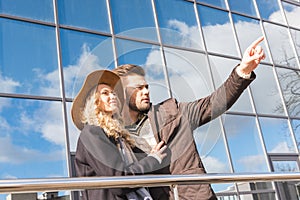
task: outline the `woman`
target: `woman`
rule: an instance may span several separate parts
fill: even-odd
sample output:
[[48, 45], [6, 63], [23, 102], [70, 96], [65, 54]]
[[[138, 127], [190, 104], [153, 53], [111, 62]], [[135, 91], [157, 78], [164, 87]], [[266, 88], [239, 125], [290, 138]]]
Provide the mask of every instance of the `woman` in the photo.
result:
[[[167, 154], [163, 152], [166, 148], [163, 142], [156, 145], [147, 157], [139, 161], [136, 158], [132, 150], [134, 147], [134, 142], [130, 139], [129, 134], [123, 126], [122, 121], [120, 116], [121, 106], [124, 102], [123, 89], [120, 79], [117, 75], [110, 71], [106, 70], [99, 70], [93, 72], [87, 76], [85, 81], [81, 89], [75, 98], [71, 110], [73, 122], [81, 132], [78, 142], [75, 158], [75, 167], [77, 176], [117, 176], [137, 174], [142, 174], [146, 172], [152, 172], [158, 168], [162, 160]], [[134, 189], [109, 189], [87, 190], [82, 193], [82, 198], [86, 200], [96, 200], [101, 199], [105, 200], [118, 199], [136, 199], [140, 192], [145, 192], [143, 198], [148, 197], [151, 199], [145, 188], [136, 188]]]

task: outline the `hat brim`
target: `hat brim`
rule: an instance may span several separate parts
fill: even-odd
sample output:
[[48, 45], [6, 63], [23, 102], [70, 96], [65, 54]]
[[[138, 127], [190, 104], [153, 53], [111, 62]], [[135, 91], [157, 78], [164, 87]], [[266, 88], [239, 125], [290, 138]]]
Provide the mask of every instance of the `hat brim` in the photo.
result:
[[82, 110], [85, 106], [86, 98], [94, 87], [100, 84], [105, 84], [110, 86], [116, 93], [120, 101], [121, 105], [122, 106], [124, 102], [124, 93], [123, 88], [120, 77], [116, 74], [108, 70], [97, 70], [87, 75], [87, 76], [82, 87], [77, 95], [74, 99], [71, 110], [71, 114], [73, 122], [79, 130], [83, 129], [84, 125], [81, 121], [81, 116]]

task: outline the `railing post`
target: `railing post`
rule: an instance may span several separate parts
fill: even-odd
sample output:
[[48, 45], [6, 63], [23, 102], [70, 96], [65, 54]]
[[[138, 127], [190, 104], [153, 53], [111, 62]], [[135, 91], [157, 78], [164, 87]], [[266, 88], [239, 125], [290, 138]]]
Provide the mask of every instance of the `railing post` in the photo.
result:
[[179, 185], [172, 185], [174, 196], [174, 200], [179, 200], [178, 192], [178, 188], [176, 187]]

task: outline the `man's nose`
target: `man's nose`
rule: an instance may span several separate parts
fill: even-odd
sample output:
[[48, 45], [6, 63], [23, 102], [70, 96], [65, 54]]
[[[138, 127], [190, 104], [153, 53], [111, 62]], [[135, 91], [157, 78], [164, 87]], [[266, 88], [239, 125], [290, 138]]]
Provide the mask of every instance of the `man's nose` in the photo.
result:
[[116, 94], [112, 92], [111, 92], [109, 96], [111, 99], [116, 99]]
[[143, 87], [143, 89], [142, 90], [144, 94], [149, 94], [149, 89], [147, 87]]

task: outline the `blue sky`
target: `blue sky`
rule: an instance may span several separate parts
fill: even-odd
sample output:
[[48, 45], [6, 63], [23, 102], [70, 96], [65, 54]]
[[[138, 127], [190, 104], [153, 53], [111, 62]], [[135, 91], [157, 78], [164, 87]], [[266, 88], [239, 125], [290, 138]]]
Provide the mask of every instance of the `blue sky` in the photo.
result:
[[[63, 106], [59, 101], [34, 100], [0, 97], [0, 179], [55, 177], [67, 177], [68, 173], [66, 164], [65, 133], [62, 110]], [[36, 24], [0, 18], [0, 75], [1, 93], [10, 93], [61, 98], [61, 87], [58, 66], [55, 28]], [[114, 54], [110, 37], [60, 28], [60, 40], [66, 97], [71, 98], [77, 93], [86, 74], [98, 68], [114, 68]], [[173, 95], [181, 101], [187, 101], [207, 95], [225, 79], [238, 60], [226, 59], [222, 60], [210, 59], [216, 73], [211, 78], [208, 72], [207, 62], [203, 54], [171, 49], [166, 48], [166, 62], [169, 69], [171, 88], [174, 88]], [[197, 6], [205, 40], [208, 51], [238, 57], [251, 42], [263, 33], [258, 22], [237, 15], [234, 16], [234, 25], [242, 50], [237, 48], [228, 14], [224, 11], [213, 11], [209, 7]], [[203, 39], [199, 32], [193, 3], [180, 1], [171, 5], [169, 1], [156, 1], [158, 16], [158, 23], [161, 28], [162, 42], [166, 44], [200, 50], [204, 49]], [[159, 46], [117, 38], [116, 43], [119, 64], [132, 63], [146, 66], [151, 90], [151, 100], [156, 103], [169, 97], [164, 74], [162, 57]], [[138, 10], [127, 4], [111, 1], [115, 32], [120, 35], [159, 43], [155, 28], [155, 23], [150, 1], [146, 1]], [[108, 34], [110, 30], [107, 13], [106, 1], [88, 1], [84, 3], [78, 0], [58, 1], [60, 23]], [[198, 150], [206, 156], [207, 171], [228, 172], [228, 161], [224, 154], [225, 144], [219, 134], [208, 134], [221, 128], [216, 121], [197, 131], [195, 138], [202, 134], [206, 134], [205, 148], [199, 145]], [[0, 0], [0, 13], [19, 16], [54, 23], [52, 0], [20, 0], [10, 1]], [[274, 82], [274, 71], [268, 69], [257, 72], [264, 79], [251, 88], [255, 100], [254, 104], [267, 106], [261, 108], [257, 105], [258, 113], [269, 114], [282, 100], [270, 103], [279, 87], [276, 83], [264, 87], [260, 84]], [[289, 38], [285, 33], [274, 31], [278, 29], [274, 25], [266, 23], [264, 25], [271, 48], [271, 55], [267, 52], [268, 57], [272, 56], [276, 62], [281, 63], [285, 60], [284, 56], [295, 57]], [[229, 151], [238, 152], [233, 163], [240, 163], [236, 171], [261, 170], [266, 163], [263, 159], [256, 168], [248, 169], [243, 161], [249, 156], [261, 156], [261, 146], [257, 146], [257, 155], [253, 155], [255, 151], [251, 148], [240, 151], [237, 142], [246, 139], [245, 134], [255, 141], [256, 136], [236, 130], [232, 124], [225, 124], [229, 128], [228, 133], [233, 142]], [[277, 7], [277, 1], [270, 4], [258, 5], [264, 8], [263, 17], [275, 22], [282, 22], [283, 18]], [[72, 124], [69, 114], [70, 103], [67, 103], [70, 147], [74, 152], [79, 133]], [[289, 23], [299, 28], [300, 24], [292, 19], [299, 19], [299, 8], [286, 6]], [[270, 153], [276, 149], [289, 146], [266, 134], [269, 143]], [[236, 103], [247, 112], [253, 113], [248, 94]], [[245, 9], [244, 3], [233, 9], [251, 15], [255, 15], [252, 9]], [[250, 123], [248, 117], [243, 125], [258, 133], [255, 123]], [[273, 133], [272, 124], [264, 123], [263, 133]], [[78, 15], [73, 13], [83, 7], [89, 10]], [[214, 168], [216, 163], [225, 163], [222, 167]], [[223, 62], [230, 63], [228, 68], [223, 67]], [[285, 118], [286, 112], [278, 113]], [[173, 8], [164, 13], [169, 6]], [[216, 1], [219, 7], [224, 5]], [[186, 12], [178, 12], [179, 8]], [[268, 96], [262, 98], [260, 94]], [[285, 127], [284, 123], [277, 123]], [[265, 88], [272, 87], [270, 91]], [[300, 35], [299, 31], [294, 34]]]

